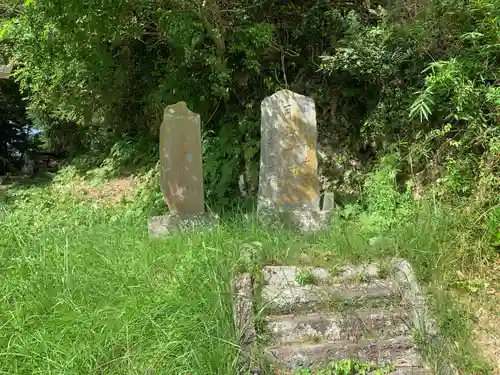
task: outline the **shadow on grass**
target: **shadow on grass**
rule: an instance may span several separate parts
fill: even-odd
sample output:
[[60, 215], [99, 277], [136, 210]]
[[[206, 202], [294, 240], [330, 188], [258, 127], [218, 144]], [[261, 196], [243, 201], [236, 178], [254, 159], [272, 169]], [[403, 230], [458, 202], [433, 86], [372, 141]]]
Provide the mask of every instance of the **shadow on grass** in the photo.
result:
[[56, 174], [55, 172], [47, 172], [43, 171], [36, 174], [32, 176], [20, 175], [22, 174], [11, 176], [3, 182], [7, 187], [20, 188], [18, 189], [33, 187], [45, 187], [51, 184]]
[[35, 187], [39, 188], [43, 188], [49, 186], [52, 182], [55, 174], [50, 172], [42, 172], [32, 176], [20, 175], [13, 175], [4, 180], [0, 187], [0, 203], [8, 203], [9, 197], [12, 191], [20, 191], [29, 189]]
[[105, 173], [107, 178], [116, 178], [145, 173], [155, 166], [159, 158], [159, 153], [158, 140], [147, 137], [136, 137], [124, 136], [120, 138], [115, 138], [101, 144], [99, 148], [87, 150], [83, 153], [76, 154], [67, 160], [69, 165], [73, 167], [81, 175], [85, 175], [100, 169]]

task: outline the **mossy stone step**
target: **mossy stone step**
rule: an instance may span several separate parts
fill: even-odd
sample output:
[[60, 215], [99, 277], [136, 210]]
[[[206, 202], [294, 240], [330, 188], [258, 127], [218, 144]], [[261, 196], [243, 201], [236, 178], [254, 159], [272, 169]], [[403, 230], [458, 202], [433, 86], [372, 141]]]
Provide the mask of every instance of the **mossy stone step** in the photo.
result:
[[311, 285], [303, 285], [273, 284], [265, 285], [262, 290], [262, 296], [264, 307], [274, 314], [286, 314], [306, 311], [311, 312], [315, 310], [328, 308], [335, 309], [335, 304], [340, 306], [346, 303], [359, 303], [365, 300], [376, 299], [388, 301], [400, 298], [396, 284], [392, 281], [386, 280], [377, 280], [372, 282], [365, 283]]
[[298, 315], [270, 316], [266, 318], [265, 328], [274, 344], [286, 344], [312, 342], [316, 343], [340, 340], [356, 342], [361, 339], [366, 338], [388, 339], [392, 337], [411, 335], [411, 328], [407, 312], [401, 308], [393, 310], [370, 309], [360, 310], [343, 313], [315, 313], [304, 315]]
[[[247, 368], [255, 364], [257, 358], [263, 354], [276, 370], [291, 371], [304, 367], [315, 369], [324, 368], [333, 361], [350, 359], [380, 367], [390, 365], [396, 368], [392, 375], [429, 374], [412, 337], [413, 330], [419, 330], [421, 337], [434, 334], [433, 323], [429, 318], [425, 305], [425, 299], [408, 262], [400, 259], [394, 259], [385, 268], [375, 264], [359, 265], [349, 265], [331, 269], [289, 266], [267, 266], [262, 268], [262, 274], [253, 279], [247, 274], [246, 278], [239, 276], [236, 280], [235, 303], [236, 323], [240, 333], [242, 349], [241, 364]], [[255, 312], [262, 315], [260, 336], [255, 328]], [[258, 306], [252, 305], [257, 300]], [[261, 282], [256, 286], [254, 281]]]
[[422, 360], [410, 337], [396, 337], [385, 340], [363, 340], [357, 343], [346, 341], [337, 341], [319, 344], [294, 344], [286, 346], [275, 346], [268, 348], [268, 357], [270, 361], [278, 364], [280, 368], [284, 369], [291, 370], [303, 367], [314, 369], [325, 367], [331, 362], [336, 360], [351, 359], [355, 359], [361, 362], [378, 366], [384, 366], [389, 364], [398, 368], [422, 368]]

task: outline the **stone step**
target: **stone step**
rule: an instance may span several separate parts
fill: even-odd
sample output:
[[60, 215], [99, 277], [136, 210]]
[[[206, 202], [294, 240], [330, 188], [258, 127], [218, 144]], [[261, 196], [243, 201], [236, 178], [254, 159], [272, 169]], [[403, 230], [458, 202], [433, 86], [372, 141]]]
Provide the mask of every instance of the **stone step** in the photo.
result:
[[430, 373], [429, 371], [422, 367], [401, 367], [388, 374], [389, 375], [429, 375]]
[[306, 315], [294, 315], [270, 316], [266, 318], [266, 329], [271, 335], [273, 344], [290, 344], [300, 342], [307, 342], [316, 343], [341, 340], [356, 342], [362, 339], [388, 339], [392, 337], [411, 335], [411, 324], [407, 313], [403, 308], [392, 311], [376, 309], [365, 310], [343, 313], [330, 313], [326, 314], [314, 313]]
[[299, 275], [301, 270], [307, 269], [313, 276], [315, 280], [320, 281], [326, 281], [330, 278], [330, 274], [327, 269], [321, 268], [302, 268], [291, 266], [265, 266], [262, 270], [264, 280], [264, 284], [269, 285], [269, 284], [284, 285], [299, 285], [297, 279]]
[[271, 362], [281, 368], [288, 370], [294, 370], [300, 367], [304, 367], [315, 369], [327, 366], [330, 362], [339, 360], [354, 359], [371, 365], [382, 366], [389, 364], [398, 369], [403, 368], [422, 367], [422, 360], [413, 343], [411, 337], [399, 337], [386, 340], [365, 340], [355, 343], [348, 341], [338, 341], [330, 343], [316, 344], [294, 344], [286, 346], [275, 346], [268, 349], [268, 357]]
[[[391, 372], [386, 374], [387, 375], [429, 375], [432, 373], [431, 372], [422, 367], [401, 367]], [[275, 375], [297, 375], [297, 372], [292, 370], [284, 371], [281, 368], [278, 372], [272, 373]], [[374, 375], [376, 371], [371, 371], [367, 373], [365, 374], [367, 375]]]
[[262, 271], [265, 284], [295, 285], [299, 285], [297, 280], [301, 272], [305, 271], [311, 273], [314, 279], [318, 282], [342, 283], [343, 282], [355, 280], [367, 280], [381, 278], [382, 274], [378, 266], [374, 264], [368, 264], [364, 265], [349, 265], [340, 267], [332, 272], [329, 271], [323, 268], [315, 268], [288, 266], [265, 266]]
[[387, 280], [378, 280], [368, 283], [362, 283], [323, 285], [304, 285], [306, 286], [275, 284], [264, 285], [262, 295], [264, 306], [272, 312], [276, 314], [287, 314], [305, 311], [312, 311], [317, 310], [323, 306], [333, 309], [340, 308], [341, 303], [358, 303], [371, 299], [379, 300], [383, 305], [383, 300], [388, 301], [400, 299], [400, 297], [397, 286], [394, 282]]

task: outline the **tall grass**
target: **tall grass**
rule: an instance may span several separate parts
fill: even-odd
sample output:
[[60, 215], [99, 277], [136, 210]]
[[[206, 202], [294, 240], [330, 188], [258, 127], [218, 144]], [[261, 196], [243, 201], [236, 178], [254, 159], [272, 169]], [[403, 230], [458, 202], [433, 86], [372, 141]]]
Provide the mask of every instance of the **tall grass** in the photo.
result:
[[[483, 254], [465, 246], [458, 234], [471, 231], [465, 227], [467, 220], [443, 206], [411, 203], [403, 197], [386, 211], [381, 209], [371, 212], [369, 207], [349, 220], [338, 216], [330, 231], [312, 236], [303, 236], [276, 228], [260, 228], [253, 219], [236, 214], [231, 218], [225, 218], [220, 227], [212, 231], [175, 236], [163, 241], [148, 239], [146, 227], [146, 215], [131, 202], [107, 205], [79, 201], [56, 183], [43, 188], [9, 189], [6, 201], [0, 208], [0, 372], [11, 375], [22, 374], [100, 375], [147, 374], [235, 375], [238, 350], [232, 315], [231, 278], [242, 268], [242, 255], [251, 249], [258, 265], [266, 263], [298, 263], [331, 266], [346, 262], [364, 262], [396, 256], [408, 258], [429, 290], [431, 303], [442, 331], [440, 342], [423, 344], [428, 356], [436, 365], [444, 359], [453, 359], [458, 366], [478, 374], [490, 371], [471, 341], [470, 318], [447, 293], [457, 268], [474, 267], [470, 259], [484, 259]], [[383, 194], [384, 179], [378, 176], [379, 192]], [[376, 200], [375, 189], [369, 199]]]
[[111, 209], [101, 209], [72, 202], [52, 208], [53, 212], [45, 217], [30, 203], [22, 210], [4, 212], [1, 228], [0, 251], [1, 266], [0, 345], [0, 370], [6, 374], [187, 374], [230, 373], [237, 350], [232, 327], [229, 281], [232, 275], [232, 262], [237, 250], [223, 230], [211, 234], [172, 238], [165, 242], [151, 242], [147, 237], [144, 218], [129, 217]]

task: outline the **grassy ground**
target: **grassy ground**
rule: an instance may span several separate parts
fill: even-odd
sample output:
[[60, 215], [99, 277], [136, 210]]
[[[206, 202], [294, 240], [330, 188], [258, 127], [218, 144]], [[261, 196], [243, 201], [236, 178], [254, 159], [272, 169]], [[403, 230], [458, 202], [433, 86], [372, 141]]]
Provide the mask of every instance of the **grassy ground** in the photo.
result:
[[[121, 187], [121, 199], [103, 199], [98, 191], [109, 191], [109, 184], [81, 190], [80, 185], [57, 180], [44, 187], [11, 187], [0, 192], [0, 374], [128, 375], [151, 374], [234, 375], [238, 351], [232, 319], [230, 280], [242, 265], [241, 255], [249, 249], [254, 252], [259, 263], [300, 263], [331, 266], [347, 261], [362, 262], [400, 255], [409, 259], [429, 291], [429, 299], [438, 319], [443, 336], [437, 343], [424, 343], [425, 352], [436, 366], [445, 358], [453, 359], [458, 367], [474, 374], [492, 374], [493, 370], [473, 344], [472, 305], [460, 304], [455, 290], [467, 291], [467, 281], [457, 289], [458, 274], [482, 270], [483, 255], [468, 248], [470, 242], [456, 234], [459, 220], [447, 211], [423, 204], [406, 216], [407, 220], [370, 245], [368, 240], [378, 233], [367, 229], [366, 221], [337, 220], [330, 233], [306, 237], [274, 228], [259, 228], [253, 219], [236, 214], [223, 220], [222, 225], [215, 231], [169, 238], [165, 241], [150, 240], [147, 235], [145, 214], [138, 196], [124, 194]], [[487, 289], [480, 287], [476, 292], [477, 300]]]

